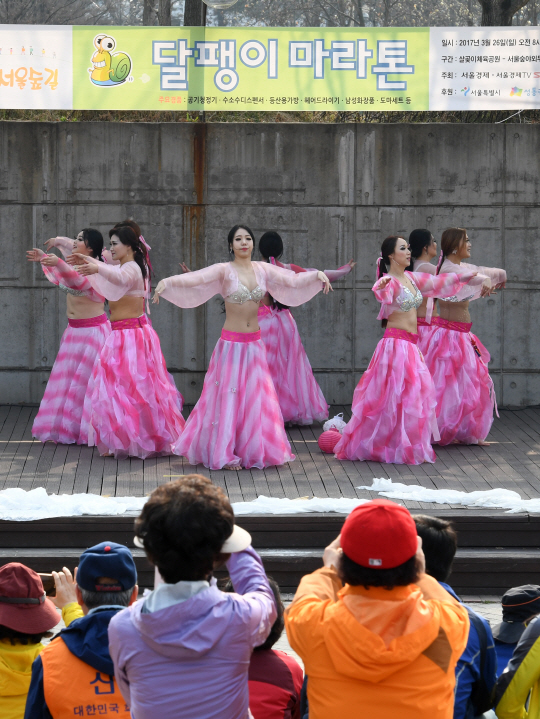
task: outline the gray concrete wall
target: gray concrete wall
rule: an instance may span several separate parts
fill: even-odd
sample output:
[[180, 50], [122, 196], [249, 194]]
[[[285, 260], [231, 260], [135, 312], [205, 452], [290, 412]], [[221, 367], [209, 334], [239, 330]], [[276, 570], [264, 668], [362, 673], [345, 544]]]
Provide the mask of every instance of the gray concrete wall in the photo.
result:
[[[540, 133], [535, 125], [392, 125], [214, 124], [0, 123], [0, 403], [39, 403], [65, 326], [65, 297], [46, 281], [39, 266], [25, 262], [25, 250], [57, 234], [74, 236], [83, 226], [96, 226], [105, 234], [115, 221], [131, 216], [139, 222], [150, 245], [157, 279], [176, 273], [181, 259], [194, 268], [227, 259], [226, 232], [237, 222], [247, 223], [258, 237], [266, 229], [278, 229], [286, 244], [285, 260], [306, 266], [337, 267], [353, 256], [359, 261], [353, 275], [337, 285], [331, 297], [319, 296], [294, 312], [310, 359], [328, 402], [350, 403], [355, 386], [381, 335], [377, 304], [370, 289], [374, 280], [374, 264], [382, 238], [391, 233], [407, 233], [415, 227], [429, 227], [437, 238], [447, 226], [465, 226], [473, 243], [473, 262], [507, 268], [509, 287], [491, 298], [475, 302], [472, 309], [475, 330], [492, 354], [491, 370], [501, 406], [540, 404], [540, 338], [534, 323], [540, 309], [539, 172]], [[221, 298], [214, 298], [205, 307], [183, 311], [165, 302], [151, 311], [168, 365], [188, 403], [197, 401], [209, 359], [223, 321]]]

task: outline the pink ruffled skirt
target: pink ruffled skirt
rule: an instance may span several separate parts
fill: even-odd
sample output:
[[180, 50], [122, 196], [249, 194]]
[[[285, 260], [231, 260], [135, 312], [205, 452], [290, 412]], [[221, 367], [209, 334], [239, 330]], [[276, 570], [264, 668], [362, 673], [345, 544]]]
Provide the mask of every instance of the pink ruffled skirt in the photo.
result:
[[441, 437], [439, 444], [445, 445], [455, 442], [466, 444], [476, 444], [486, 438], [491, 428], [496, 401], [494, 387], [487, 366], [490, 359], [490, 354], [477, 337], [470, 332], [472, 323], [451, 322], [440, 318], [435, 318], [436, 329], [432, 336], [426, 356], [426, 362], [434, 381], [437, 405], [437, 420]]
[[261, 306], [258, 312], [258, 320], [261, 331], [261, 336], [265, 345], [268, 364], [277, 394], [284, 421], [299, 425], [311, 425], [314, 420], [323, 421], [327, 419], [329, 407], [315, 378], [300, 337], [296, 323], [290, 311]]
[[418, 334], [418, 348], [421, 352], [424, 358], [425, 358], [429, 348], [433, 334], [437, 328], [436, 322], [437, 318], [432, 318], [432, 323], [428, 324], [424, 318], [418, 318], [417, 322]]
[[246, 334], [223, 331], [212, 355], [200, 398], [187, 420], [184, 432], [175, 444], [173, 450], [175, 454], [185, 456], [191, 465], [202, 464], [209, 469], [219, 469], [225, 466], [252, 467], [262, 468], [282, 464], [294, 459], [286, 434], [277, 395], [268, 368], [265, 348], [260, 331]]
[[431, 445], [432, 439], [439, 439], [435, 415], [436, 401], [431, 376], [417, 346], [418, 335], [392, 328], [386, 330], [383, 338], [378, 344], [369, 366], [355, 389], [352, 408], [352, 416], [334, 450], [335, 456], [341, 460], [365, 460], [401, 464], [419, 464], [425, 462], [435, 462], [436, 457]]
[[32, 427], [32, 435], [43, 442], [52, 441], [63, 444], [86, 443], [86, 435], [81, 436], [81, 425], [84, 402], [95, 361], [111, 332], [111, 325], [105, 313], [97, 317], [88, 319], [69, 319], [69, 324], [62, 337], [58, 354], [54, 363], [39, 410]]
[[84, 406], [83, 428], [87, 433], [88, 446], [98, 446], [101, 454], [112, 453], [116, 458], [136, 457], [143, 458], [171, 454], [173, 445], [183, 430], [185, 423], [181, 413], [183, 400], [166, 368], [158, 337], [144, 315], [138, 318], [111, 322], [112, 331], [94, 365], [91, 382]]

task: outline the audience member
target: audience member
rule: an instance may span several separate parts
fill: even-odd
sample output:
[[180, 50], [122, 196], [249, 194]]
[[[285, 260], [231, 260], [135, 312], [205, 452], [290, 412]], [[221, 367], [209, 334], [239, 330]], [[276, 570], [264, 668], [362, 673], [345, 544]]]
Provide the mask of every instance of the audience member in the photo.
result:
[[540, 719], [540, 614], [531, 619], [522, 634], [507, 666], [498, 679], [495, 691], [494, 707], [498, 719]]
[[108, 645], [108, 629], [111, 619], [119, 612], [135, 601], [138, 593], [136, 568], [130, 551], [125, 546], [111, 542], [103, 542], [82, 553], [76, 575], [75, 595], [80, 609], [75, 612], [69, 594], [69, 577], [64, 573], [63, 583], [55, 572], [55, 577], [59, 595], [57, 602], [62, 604], [61, 596], [67, 601], [66, 606], [70, 611], [70, 623], [42, 652], [33, 665], [31, 682], [24, 719], [43, 719], [108, 714], [129, 719], [130, 712], [118, 689]]
[[60, 617], [53, 603], [46, 597], [41, 578], [36, 572], [19, 563], [9, 563], [0, 568], [0, 719], [21, 719], [24, 715], [24, 710], [31, 679], [32, 664], [43, 649], [42, 639], [58, 624]]
[[[248, 677], [249, 691], [249, 706], [254, 719], [300, 719], [300, 697], [303, 681], [303, 670], [295, 658], [282, 651], [272, 648], [280, 638], [284, 629], [284, 608], [277, 582], [268, 576], [269, 583], [273, 592], [277, 608], [277, 617], [267, 639], [262, 645], [255, 647], [251, 658]], [[234, 592], [231, 581], [224, 586], [224, 591]]]
[[[456, 679], [454, 711], [454, 719], [469, 719], [482, 714], [492, 706], [491, 696], [497, 677], [497, 657], [490, 625], [486, 619], [467, 606], [470, 622], [467, 645], [456, 666]], [[426, 566], [426, 573], [436, 579], [457, 601], [462, 602], [447, 582], [452, 570], [452, 565], [457, 547], [457, 536], [449, 521], [438, 518], [417, 514], [414, 518], [418, 535], [421, 537]]]
[[[143, 719], [244, 719], [249, 715], [248, 672], [252, 649], [266, 641], [276, 617], [275, 601], [260, 558], [250, 546], [251, 536], [234, 524], [234, 513], [224, 492], [202, 476], [191, 475], [158, 487], [149, 498], [135, 524], [137, 540], [164, 580], [149, 596], [113, 618], [109, 630], [110, 648], [120, 689], [134, 716]], [[224, 593], [218, 589], [211, 573], [225, 560], [236, 594]]]
[[512, 588], [505, 593], [502, 599], [502, 622], [495, 626], [493, 633], [498, 661], [498, 676], [500, 676], [508, 664], [526, 626], [525, 622], [540, 611], [540, 586], [528, 584]]
[[359, 506], [346, 519], [340, 536], [326, 548], [323, 557], [324, 567], [302, 579], [292, 604], [285, 613], [286, 627], [291, 646], [302, 658], [308, 678], [309, 719], [356, 719], [361, 716], [383, 719], [448, 719], [452, 716], [456, 664], [466, 645], [469, 625], [466, 609], [431, 577], [425, 574], [424, 556], [413, 519], [406, 508], [387, 500], [375, 500]]

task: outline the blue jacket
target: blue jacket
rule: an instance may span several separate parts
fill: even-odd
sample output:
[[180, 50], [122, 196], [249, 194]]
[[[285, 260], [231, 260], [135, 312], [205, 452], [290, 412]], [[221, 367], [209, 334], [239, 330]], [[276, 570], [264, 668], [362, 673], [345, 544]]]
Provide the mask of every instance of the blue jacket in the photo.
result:
[[[454, 719], [472, 719], [474, 715], [472, 708], [469, 704], [469, 699], [473, 685], [480, 676], [480, 641], [475, 626], [471, 623], [467, 645], [456, 667], [456, 675]], [[489, 691], [491, 691], [495, 685], [497, 677], [497, 657], [491, 629], [487, 620], [475, 612], [485, 627], [488, 638], [488, 646], [486, 655], [484, 680]], [[439, 582], [454, 598], [461, 602], [459, 598], [447, 583]], [[471, 607], [466, 607], [472, 612]]]
[[[115, 614], [126, 608], [114, 605], [101, 607], [92, 610], [85, 616], [72, 622], [69, 627], [62, 630], [59, 634], [72, 654], [102, 673], [110, 676], [114, 676], [114, 666], [109, 653], [108, 628], [110, 621]], [[53, 719], [45, 701], [43, 665], [39, 655], [32, 665], [32, 677], [26, 705], [24, 719]]]

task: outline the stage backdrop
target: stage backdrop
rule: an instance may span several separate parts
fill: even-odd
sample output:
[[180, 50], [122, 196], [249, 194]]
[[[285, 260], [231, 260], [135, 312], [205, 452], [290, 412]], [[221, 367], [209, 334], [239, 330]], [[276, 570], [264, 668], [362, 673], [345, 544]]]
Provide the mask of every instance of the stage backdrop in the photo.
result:
[[36, 109], [199, 110], [392, 110], [396, 111], [521, 109], [540, 107], [540, 29], [536, 27], [476, 28], [303, 28], [46, 26], [0, 25], [0, 108]]
[[[427, 226], [439, 241], [443, 229], [452, 226], [466, 227], [472, 242], [472, 262], [507, 268], [508, 288], [471, 305], [473, 329], [491, 352], [490, 368], [500, 405], [540, 404], [540, 335], [537, 324], [540, 313], [540, 180], [538, 169], [540, 134], [534, 124], [385, 124], [222, 123], [0, 122], [0, 403], [40, 402], [67, 321], [65, 295], [47, 281], [40, 266], [26, 261], [24, 251], [58, 234], [74, 237], [82, 228], [97, 227], [106, 238], [113, 224], [129, 216], [138, 221], [152, 249], [153, 282], [179, 272], [182, 260], [193, 270], [228, 259], [226, 234], [235, 223], [247, 223], [258, 239], [265, 230], [275, 229], [284, 237], [284, 261], [321, 269], [338, 267], [354, 256], [358, 266], [326, 296], [321, 293], [310, 302], [292, 310], [314, 371], [327, 399], [334, 404], [351, 403], [354, 389], [384, 331], [376, 318], [380, 308], [371, 290], [381, 243], [385, 236]], [[167, 364], [187, 402], [197, 401], [209, 360], [224, 321], [223, 300], [217, 295], [201, 308], [183, 310], [165, 301], [152, 307], [151, 320], [158, 333]]]

